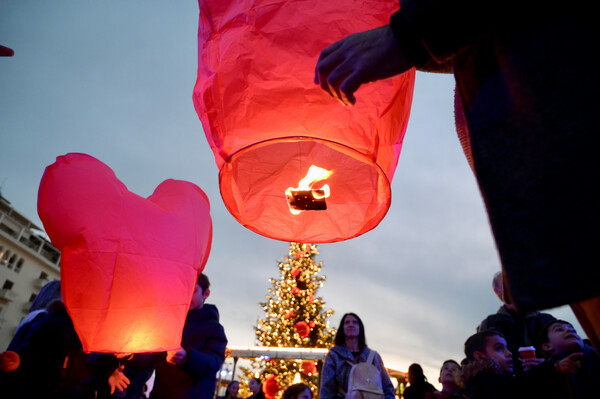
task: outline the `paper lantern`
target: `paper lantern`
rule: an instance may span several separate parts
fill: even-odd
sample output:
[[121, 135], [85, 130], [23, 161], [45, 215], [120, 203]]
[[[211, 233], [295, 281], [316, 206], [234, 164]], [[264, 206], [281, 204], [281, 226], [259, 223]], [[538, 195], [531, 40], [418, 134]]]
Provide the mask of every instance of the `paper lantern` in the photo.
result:
[[[314, 68], [320, 51], [328, 45], [349, 34], [388, 24], [390, 15], [399, 8], [396, 0], [287, 1], [283, 0], [199, 0], [200, 7], [198, 76], [194, 92], [194, 103], [218, 166], [221, 195], [228, 210], [244, 226], [264, 236], [286, 241], [321, 243], [349, 239], [373, 229], [385, 216], [391, 201], [390, 185], [397, 163], [410, 111], [414, 82], [414, 69], [395, 78], [364, 85], [357, 93], [358, 103], [353, 107], [343, 107], [313, 83]], [[323, 172], [322, 176], [307, 176], [310, 172]]]
[[208, 199], [201, 189], [189, 182], [166, 180], [157, 187], [152, 195], [146, 199], [128, 191], [109, 167], [93, 157], [83, 154], [68, 154], [57, 158], [55, 163], [47, 167], [40, 185], [38, 197], [38, 213], [52, 242], [61, 252], [61, 274], [63, 299], [85, 351], [102, 352], [145, 352], [171, 350], [180, 347], [183, 326], [198, 275], [203, 269], [209, 255], [212, 233]]
[[15, 51], [10, 48], [0, 45], [0, 56], [8, 56], [6, 57], [13, 56]]

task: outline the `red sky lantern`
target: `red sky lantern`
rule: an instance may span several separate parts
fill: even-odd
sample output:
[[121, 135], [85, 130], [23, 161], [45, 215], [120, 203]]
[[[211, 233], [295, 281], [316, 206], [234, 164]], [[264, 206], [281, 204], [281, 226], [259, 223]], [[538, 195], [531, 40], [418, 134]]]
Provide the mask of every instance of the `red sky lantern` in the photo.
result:
[[414, 70], [396, 78], [365, 85], [357, 93], [358, 103], [353, 107], [344, 107], [332, 99], [313, 83], [314, 69], [320, 50], [348, 34], [384, 25], [398, 6], [396, 0], [289, 1], [241, 0], [199, 0], [200, 9], [198, 78], [194, 89], [194, 103], [218, 166], [221, 194], [227, 208], [240, 223], [259, 234], [280, 240], [317, 243], [341, 241], [360, 235], [374, 228], [386, 214], [391, 201], [391, 186], [409, 116], [414, 84]]
[[83, 154], [68, 154], [57, 158], [56, 162], [46, 168], [38, 193], [38, 212], [51, 241], [61, 252], [61, 264], [62, 296], [85, 351], [102, 352], [145, 352], [171, 350], [179, 347], [184, 323], [198, 274], [203, 270], [210, 251], [212, 228], [208, 198], [200, 188], [186, 181], [167, 180], [160, 184], [151, 196], [146, 199], [130, 192], [109, 167], [93, 157]]

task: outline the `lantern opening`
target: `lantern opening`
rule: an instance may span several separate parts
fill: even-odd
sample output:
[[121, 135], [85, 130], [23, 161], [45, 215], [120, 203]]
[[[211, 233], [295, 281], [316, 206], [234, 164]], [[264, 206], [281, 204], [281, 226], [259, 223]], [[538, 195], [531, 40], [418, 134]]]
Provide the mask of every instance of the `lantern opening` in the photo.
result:
[[291, 214], [297, 215], [306, 210], [327, 210], [326, 200], [330, 195], [330, 190], [329, 185], [325, 184], [319, 189], [311, 189], [312, 185], [317, 182], [328, 178], [333, 172], [317, 166], [311, 165], [305, 177], [300, 180], [297, 188], [289, 187], [285, 192]]

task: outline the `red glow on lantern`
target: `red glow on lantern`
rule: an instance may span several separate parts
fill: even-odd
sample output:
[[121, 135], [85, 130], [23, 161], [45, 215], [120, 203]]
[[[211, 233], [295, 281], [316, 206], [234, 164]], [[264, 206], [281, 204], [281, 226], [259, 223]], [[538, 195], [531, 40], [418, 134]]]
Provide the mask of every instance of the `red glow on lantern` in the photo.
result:
[[151, 196], [146, 199], [130, 192], [109, 167], [93, 157], [83, 154], [68, 154], [57, 158], [54, 164], [47, 167], [41, 182], [38, 197], [38, 212], [51, 241], [61, 252], [61, 286], [63, 299], [85, 351], [100, 352], [145, 352], [178, 349], [181, 342], [181, 334], [198, 274], [204, 267], [209, 255], [212, 231], [208, 199], [199, 187], [185, 181], [167, 180], [160, 184]]
[[[388, 211], [391, 199], [390, 184], [393, 178], [409, 116], [414, 82], [414, 69], [401, 76], [364, 85], [357, 93], [358, 103], [352, 107], [342, 107], [313, 83], [314, 66], [321, 50], [342, 37], [389, 23], [389, 17], [398, 7], [396, 1], [361, 0], [292, 2], [285, 0], [200, 0], [198, 75], [194, 91], [194, 104], [219, 169], [220, 191], [226, 207], [241, 224], [262, 235], [286, 241], [319, 243], [345, 240], [362, 234], [376, 227]], [[300, 193], [286, 192], [305, 177], [312, 165], [332, 173], [321, 182], [329, 186], [330, 196], [325, 201], [317, 196], [325, 195], [325, 186], [312, 180]]]

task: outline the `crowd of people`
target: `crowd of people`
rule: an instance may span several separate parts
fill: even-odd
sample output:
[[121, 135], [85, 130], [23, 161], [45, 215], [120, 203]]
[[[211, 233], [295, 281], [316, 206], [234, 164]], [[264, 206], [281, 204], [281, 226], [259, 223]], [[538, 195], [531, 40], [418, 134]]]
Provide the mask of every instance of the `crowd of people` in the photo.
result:
[[[365, 327], [357, 313], [347, 313], [342, 316], [332, 346], [325, 359], [320, 375], [319, 399], [340, 399], [351, 397], [352, 392], [365, 390], [377, 393], [381, 399], [441, 399], [550, 398], [595, 398], [600, 390], [600, 357], [594, 347], [582, 339], [571, 324], [547, 313], [519, 311], [505, 299], [502, 272], [493, 277], [493, 290], [503, 303], [497, 312], [484, 318], [464, 344], [464, 357], [461, 362], [450, 359], [442, 363], [438, 380], [442, 390], [437, 390], [427, 379], [420, 364], [414, 363], [408, 367], [408, 384], [403, 390], [393, 385], [380, 354], [367, 346]], [[177, 350], [159, 353], [127, 354], [85, 353], [60, 296], [60, 281], [53, 281], [43, 287], [1, 359], [0, 390], [2, 397], [13, 398], [41, 397], [56, 398], [145, 398], [213, 398], [215, 394], [215, 375], [223, 363], [227, 341], [216, 306], [204, 303], [210, 294], [210, 282], [204, 274], [199, 274], [183, 331], [181, 347]], [[284, 390], [283, 399], [312, 399], [313, 393], [307, 385], [295, 384]], [[366, 386], [356, 376], [355, 365], [369, 364], [373, 384]], [[252, 378], [247, 385], [253, 399], [265, 399], [261, 378]], [[239, 381], [232, 381], [219, 399], [239, 399]], [[146, 392], [146, 383], [154, 372], [155, 378], [151, 392]], [[528, 357], [518, 351], [525, 348], [534, 351]]]
[[223, 327], [219, 322], [219, 314], [215, 305], [205, 303], [210, 293], [210, 282], [206, 275], [199, 273], [183, 329], [181, 345], [177, 350], [155, 353], [138, 353], [134, 354], [118, 353], [85, 353], [60, 295], [60, 281], [54, 281], [45, 285], [32, 305], [30, 315], [23, 320], [9, 346], [0, 359], [0, 391], [2, 398], [39, 398], [84, 399], [117, 397], [121, 398], [138, 399], [146, 397], [147, 382], [154, 372], [154, 382], [148, 397], [170, 399], [188, 398], [213, 399], [215, 391], [215, 376], [224, 362], [227, 339]]
[[[549, 314], [536, 311], [522, 312], [506, 302], [504, 295], [502, 273], [497, 273], [493, 279], [493, 290], [504, 303], [497, 312], [486, 317], [475, 329], [475, 333], [466, 339], [464, 346], [464, 358], [459, 362], [450, 358], [442, 363], [438, 380], [442, 387], [439, 391], [427, 379], [420, 364], [414, 363], [408, 367], [408, 385], [402, 390], [394, 388], [380, 356], [367, 346], [363, 322], [355, 313], [347, 313], [342, 318], [335, 339], [335, 345], [330, 349], [323, 366], [319, 396], [323, 399], [340, 399], [349, 397], [348, 392], [354, 388], [351, 379], [353, 365], [372, 362], [377, 369], [380, 381], [377, 382], [381, 399], [392, 399], [401, 397], [405, 399], [486, 399], [515, 398], [551, 398], [562, 399], [583, 398], [590, 399], [598, 397], [600, 390], [600, 355], [588, 341], [584, 341], [569, 322], [557, 319]], [[369, 359], [371, 352], [376, 354]]]

